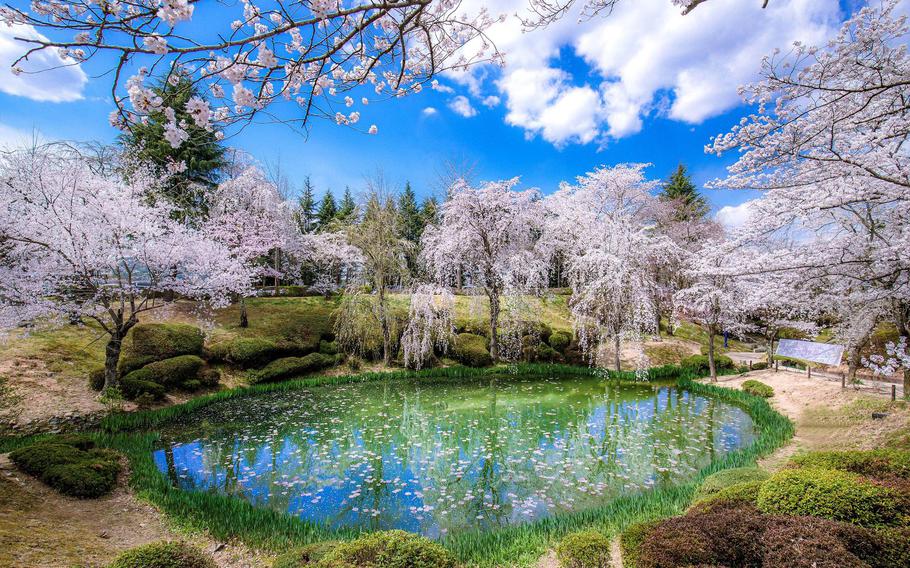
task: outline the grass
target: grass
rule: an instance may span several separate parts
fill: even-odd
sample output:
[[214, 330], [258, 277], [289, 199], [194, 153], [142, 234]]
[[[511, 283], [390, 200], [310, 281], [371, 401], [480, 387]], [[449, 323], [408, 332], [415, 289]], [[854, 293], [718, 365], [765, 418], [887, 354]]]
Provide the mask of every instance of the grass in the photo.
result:
[[[706, 350], [709, 338], [707, 332], [701, 327], [691, 322], [687, 322], [683, 321], [678, 323], [673, 335], [671, 337], [695, 342], [700, 344]], [[732, 337], [728, 338], [728, 348], [723, 348], [723, 336], [719, 335], [715, 337], [715, 352], [721, 354], [731, 351], [752, 351], [751, 346], [739, 340]]]
[[9, 340], [0, 345], [0, 359], [38, 359], [44, 362], [48, 371], [67, 376], [86, 377], [91, 369], [103, 363], [107, 336], [96, 323], [85, 325], [66, 325], [49, 328], [41, 328], [33, 329], [13, 340]]
[[[433, 382], [476, 378], [508, 380], [514, 376], [588, 376], [594, 371], [589, 368], [558, 365], [519, 365], [486, 369], [455, 367], [414, 372], [371, 373], [331, 377], [324, 376], [224, 391], [200, 397], [183, 404], [152, 411], [112, 415], [103, 422], [101, 430], [91, 434], [98, 444], [118, 450], [128, 457], [131, 467], [130, 483], [140, 497], [154, 504], [179, 526], [192, 530], [204, 530], [217, 540], [236, 538], [253, 547], [283, 552], [287, 547], [330, 539], [350, 539], [360, 534], [354, 529], [331, 529], [282, 513], [254, 506], [243, 500], [207, 492], [189, 492], [172, 487], [152, 461], [152, 451], [158, 438], [156, 428], [217, 401], [263, 393], [354, 382], [405, 379]], [[530, 565], [563, 535], [575, 530], [592, 528], [613, 536], [632, 523], [681, 513], [689, 504], [702, 478], [722, 469], [752, 465], [757, 457], [765, 455], [785, 442], [793, 433], [793, 423], [771, 409], [765, 400], [740, 391], [694, 382], [691, 373], [678, 367], [666, 366], [652, 370], [655, 380], [678, 380], [680, 386], [692, 392], [714, 397], [742, 407], [751, 415], [760, 433], [751, 446], [726, 455], [702, 470], [693, 482], [621, 497], [601, 507], [552, 516], [535, 522], [484, 532], [464, 532], [441, 540], [463, 563], [471, 566]], [[0, 439], [0, 451], [8, 451], [36, 438]], [[634, 379], [634, 372], [609, 373], [610, 380], [623, 381]]]

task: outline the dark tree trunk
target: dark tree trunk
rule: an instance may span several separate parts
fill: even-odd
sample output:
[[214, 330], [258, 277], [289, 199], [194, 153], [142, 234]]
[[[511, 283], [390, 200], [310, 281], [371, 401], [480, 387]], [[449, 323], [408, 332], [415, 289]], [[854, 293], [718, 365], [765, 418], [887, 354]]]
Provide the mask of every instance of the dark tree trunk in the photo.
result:
[[247, 308], [245, 301], [245, 297], [241, 297], [239, 302], [240, 306], [240, 320], [239, 325], [241, 328], [245, 328], [249, 327], [248, 315]]
[[390, 366], [392, 361], [391, 332], [389, 324], [385, 302], [385, 294], [384, 285], [379, 286], [379, 307], [380, 321], [383, 338], [383, 361], [385, 366]]
[[710, 377], [711, 377], [711, 382], [717, 382], [717, 375], [715, 363], [715, 350], [714, 345], [715, 333], [713, 329], [709, 331], [708, 357]]
[[621, 337], [619, 333], [614, 334], [614, 358], [615, 370], [620, 373], [621, 370]]
[[105, 349], [105, 376], [104, 389], [113, 388], [119, 388], [118, 363], [122, 347], [122, 343], [129, 330], [138, 322], [132, 317], [124, 322], [122, 319], [122, 315], [118, 314], [120, 321], [116, 321]]
[[280, 259], [280, 249], [275, 249], [273, 256], [274, 262], [274, 268], [275, 272], [274, 281], [274, 295], [277, 297], [279, 294], [280, 279], [278, 273], [279, 275]]
[[488, 294], [490, 305], [490, 322], [489, 326], [490, 338], [489, 344], [490, 348], [490, 354], [491, 358], [494, 363], [498, 361], [499, 354], [498, 335], [498, 321], [500, 313], [500, 301], [498, 291], [490, 291]]

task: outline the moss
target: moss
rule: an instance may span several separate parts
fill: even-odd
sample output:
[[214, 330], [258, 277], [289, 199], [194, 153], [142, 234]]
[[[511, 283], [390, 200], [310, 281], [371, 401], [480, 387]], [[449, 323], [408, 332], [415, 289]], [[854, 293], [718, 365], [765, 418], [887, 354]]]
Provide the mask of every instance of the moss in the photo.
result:
[[426, 538], [400, 530], [391, 530], [372, 533], [350, 542], [341, 543], [315, 564], [316, 568], [455, 568], [456, 562], [452, 554], [440, 545]]
[[866, 526], [882, 526], [898, 524], [903, 520], [898, 505], [898, 496], [894, 491], [873, 484], [853, 473], [816, 468], [785, 469], [772, 475], [760, 488], [757, 504], [759, 509], [770, 514], [814, 516]]
[[[684, 359], [680, 362], [680, 366], [688, 368], [701, 373], [707, 373], [709, 370], [709, 361], [707, 355], [693, 355]], [[715, 355], [715, 368], [718, 370], [728, 370], [736, 367], [732, 359], [724, 355]]]
[[548, 344], [555, 350], [561, 353], [563, 353], [572, 341], [572, 335], [570, 332], [557, 330], [551, 334], [548, 340]]
[[563, 538], [557, 548], [557, 555], [561, 565], [565, 568], [608, 568], [611, 563], [611, 543], [609, 539], [599, 532], [592, 530], [573, 532]]
[[124, 381], [130, 379], [136, 381], [142, 381], [156, 383], [165, 387], [174, 387], [191, 380], [197, 380], [205, 363], [200, 357], [193, 355], [183, 355], [154, 362], [128, 374], [124, 377]]
[[339, 349], [337, 344], [335, 341], [331, 341], [321, 340], [319, 344], [319, 352], [323, 354], [330, 355], [335, 355], [339, 353]]
[[105, 380], [105, 370], [104, 366], [97, 366], [90, 370], [88, 377], [88, 384], [90, 389], [99, 392], [103, 389]]
[[620, 536], [620, 544], [623, 566], [622, 568], [637, 568], [637, 564], [640, 552], [640, 548], [642, 543], [649, 533], [655, 527], [660, 524], [661, 520], [656, 520], [632, 524], [623, 531]]
[[755, 467], [747, 467], [723, 470], [706, 477], [696, 494], [695, 500], [704, 499], [732, 486], [742, 484], [748, 482], [763, 481], [770, 477], [769, 473]]
[[339, 541], [324, 541], [317, 543], [308, 545], [287, 552], [277, 557], [271, 568], [302, 568], [314, 564], [322, 559], [338, 545]]
[[132, 373], [120, 381], [122, 394], [126, 398], [132, 400], [144, 395], [148, 395], [154, 400], [160, 400], [164, 398], [165, 392], [165, 387], [155, 382], [143, 380], [132, 376]]
[[485, 337], [468, 333], [460, 333], [456, 336], [452, 350], [452, 356], [458, 361], [468, 366], [475, 367], [482, 367], [492, 364], [492, 360], [488, 348], [488, 343]]
[[202, 386], [209, 387], [213, 387], [218, 385], [221, 379], [221, 373], [218, 369], [206, 368], [199, 374], [199, 380]]
[[119, 555], [107, 568], [218, 568], [211, 558], [192, 546], [178, 542], [160, 542], [140, 546], [126, 551]]
[[250, 374], [250, 382], [254, 384], [258, 383], [278, 381], [314, 372], [335, 364], [335, 357], [316, 353], [312, 353], [303, 357], [289, 357], [276, 360], [270, 363], [262, 369]]
[[316, 351], [319, 343], [295, 342], [282, 340], [278, 341], [262, 338], [254, 337], [252, 338], [238, 338], [214, 344], [208, 348], [210, 359], [214, 361], [222, 361], [244, 369], [264, 366], [270, 362], [280, 358], [292, 356], [302, 356]]
[[136, 356], [129, 354], [123, 354], [118, 362], [117, 371], [119, 376], [124, 376], [141, 368], [148, 364], [158, 360], [157, 356], [149, 355]]
[[137, 325], [130, 330], [126, 339], [118, 368], [125, 375], [154, 361], [158, 361], [184, 355], [202, 355], [203, 351], [204, 336], [200, 328], [188, 324], [172, 323], [146, 323]]
[[62, 436], [37, 442], [20, 448], [10, 453], [10, 458], [20, 469], [34, 476], [63, 494], [83, 498], [93, 498], [109, 493], [115, 485], [120, 471], [119, 455], [114, 452], [93, 447], [91, 440], [83, 436]]
[[753, 395], [765, 398], [769, 398], [774, 396], [774, 391], [772, 387], [766, 384], [756, 380], [751, 379], [745, 381], [742, 385], [742, 390]]
[[910, 451], [906, 451], [890, 449], [881, 449], [868, 451], [835, 451], [813, 452], [791, 458], [791, 465], [798, 467], [807, 467], [839, 470], [875, 478], [886, 478], [894, 476], [905, 478], [910, 478]]

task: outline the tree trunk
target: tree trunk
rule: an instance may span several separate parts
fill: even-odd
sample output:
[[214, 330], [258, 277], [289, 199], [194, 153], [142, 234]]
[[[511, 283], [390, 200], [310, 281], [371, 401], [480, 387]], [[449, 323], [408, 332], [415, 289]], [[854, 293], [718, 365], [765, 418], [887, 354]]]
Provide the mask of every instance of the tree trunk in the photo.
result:
[[655, 341], [662, 341], [661, 332], [661, 310], [659, 308], [655, 308]]
[[776, 338], [776, 333], [768, 335], [767, 361], [769, 368], [773, 366], [773, 359], [774, 345]]
[[110, 338], [106, 346], [105, 353], [105, 372], [104, 389], [115, 388], [119, 388], [119, 381], [117, 368], [121, 351], [122, 343], [125, 333], [121, 333], [118, 329]]
[[391, 332], [386, 311], [384, 286], [379, 286], [379, 304], [380, 322], [383, 338], [383, 361], [385, 366], [390, 366], [392, 360], [391, 347]]
[[848, 379], [850, 383], [856, 383], [856, 375], [859, 365], [859, 346], [851, 346], [848, 353]]
[[279, 290], [280, 280], [279, 276], [280, 256], [280, 249], [275, 249], [273, 256], [274, 260], [274, 268], [275, 272], [274, 281], [274, 295], [277, 297], [279, 294]]
[[490, 339], [489, 343], [490, 347], [490, 357], [495, 364], [498, 360], [499, 352], [498, 339], [498, 321], [500, 313], [500, 303], [498, 291], [490, 291], [488, 294], [490, 305], [490, 326], [489, 324]]
[[620, 355], [621, 345], [621, 337], [619, 333], [614, 334], [614, 358], [615, 370], [619, 373], [621, 370], [621, 359]]
[[240, 320], [239, 325], [241, 328], [245, 328], [249, 327], [248, 315], [247, 308], [245, 301], [245, 297], [241, 296], [239, 304], [240, 304]]
[[717, 382], [717, 376], [715, 362], [715, 352], [714, 345], [715, 333], [712, 329], [709, 333], [708, 355], [709, 369], [711, 380], [711, 382]]

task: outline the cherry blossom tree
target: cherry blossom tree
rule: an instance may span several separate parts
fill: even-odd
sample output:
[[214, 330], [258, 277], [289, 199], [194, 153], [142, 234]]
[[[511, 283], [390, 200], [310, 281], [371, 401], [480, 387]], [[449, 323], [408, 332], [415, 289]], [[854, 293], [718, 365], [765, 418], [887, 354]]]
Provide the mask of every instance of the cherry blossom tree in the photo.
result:
[[484, 183], [477, 187], [472, 187], [462, 180], [455, 181], [450, 190], [450, 198], [439, 207], [440, 224], [426, 227], [422, 239], [421, 260], [432, 280], [440, 285], [460, 287], [462, 277], [485, 294], [489, 302], [489, 316], [490, 354], [495, 362], [500, 357], [499, 342], [499, 331], [503, 297], [535, 293], [546, 285], [547, 265], [536, 246], [542, 226], [542, 211], [538, 190], [517, 191], [518, 177], [510, 180]]
[[[545, 240], [551, 254], [562, 253], [566, 266], [566, 273], [572, 292], [570, 307], [580, 345], [593, 362], [597, 363], [602, 346], [612, 343], [615, 369], [621, 370], [621, 343], [624, 338], [640, 344], [644, 335], [658, 332], [654, 316], [655, 310], [656, 267], [678, 251], [671, 240], [653, 229], [656, 200], [650, 193], [657, 184], [644, 178], [645, 163], [597, 169], [578, 178], [576, 185], [563, 184], [560, 190], [546, 200], [546, 207], [549, 214]], [[639, 350], [640, 372], [646, 366], [643, 351]]]
[[[258, 167], [249, 166], [218, 186], [213, 196], [206, 227], [208, 234], [225, 246], [232, 257], [247, 267], [247, 275], [251, 279], [248, 290], [265, 278], [282, 276], [265, 258], [272, 251], [283, 247], [294, 228], [290, 207], [280, 196], [277, 188]], [[240, 327], [249, 327], [245, 298], [242, 294], [239, 298], [240, 308]]]
[[105, 359], [105, 388], [118, 387], [117, 367], [122, 341], [142, 313], [159, 308], [176, 296], [200, 299], [217, 306], [225, 305], [232, 295], [248, 293], [251, 279], [248, 267], [232, 254], [226, 245], [206, 231], [190, 228], [171, 219], [169, 207], [149, 205], [145, 197], [152, 185], [163, 182], [140, 168], [131, 168], [128, 180], [121, 174], [106, 176], [93, 172], [73, 150], [57, 145], [17, 151], [0, 156], [0, 232], [3, 236], [0, 270], [0, 323], [5, 329], [64, 318], [70, 321], [94, 320], [108, 336]]
[[[201, 3], [190, 0], [141, 0], [99, 3], [92, 0], [33, 1], [29, 10], [8, 6], [0, 9], [0, 20], [11, 26], [31, 25], [40, 33], [19, 35], [24, 54], [13, 63], [13, 73], [41, 71], [30, 65], [44, 50], [59, 51], [72, 64], [94, 60], [110, 76], [112, 97], [118, 106], [110, 121], [123, 128], [159, 111], [169, 114], [164, 135], [173, 147], [179, 147], [187, 138], [187, 125], [176, 119], [174, 109], [161, 109], [162, 101], [149, 86], [151, 77], [169, 83], [190, 82], [216, 102], [214, 106], [201, 97], [193, 97], [184, 105], [196, 126], [207, 128], [247, 120], [281, 99], [295, 102], [301, 114], [286, 121], [304, 127], [312, 117], [326, 118], [351, 127], [359, 127], [362, 109], [371, 99], [357, 89], [365, 85], [373, 98], [399, 97], [418, 92], [441, 71], [463, 68], [475, 62], [498, 60], [498, 54], [484, 32], [495, 21], [484, 9], [468, 17], [459, 0], [367, 0], [351, 3], [332, 0], [293, 2], [286, 0], [242, 0], [230, 22], [232, 8], [219, 3]], [[215, 24], [201, 26], [200, 17]], [[462, 49], [469, 41], [472, 45], [470, 52]], [[365, 130], [375, 134], [376, 125]]]
[[818, 326], [813, 319], [823, 314], [823, 310], [818, 300], [818, 291], [812, 288], [808, 288], [796, 272], [783, 273], [775, 271], [739, 278], [742, 292], [742, 309], [744, 318], [748, 321], [750, 330], [762, 336], [766, 343], [767, 365], [773, 365], [774, 345], [786, 328], [810, 335], [818, 332]]
[[[910, 156], [907, 152], [910, 117], [907, 108], [910, 61], [907, 51], [908, 28], [906, 16], [899, 15], [896, 0], [863, 8], [845, 22], [839, 34], [822, 48], [797, 44], [786, 54], [774, 53], [763, 61], [760, 81], [743, 89], [745, 101], [757, 106], [757, 111], [714, 140], [707, 150], [717, 154], [735, 150], [740, 156], [725, 178], [714, 183], [718, 187], [762, 190], [764, 196], [752, 202], [750, 222], [733, 236], [734, 245], [767, 251], [751, 260], [753, 265], [776, 271], [799, 271], [803, 279], [826, 283], [825, 295], [839, 305], [843, 338], [858, 339], [870, 313], [897, 326], [900, 337], [910, 338], [910, 232]], [[905, 392], [910, 392], [910, 368], [903, 369]], [[785, 248], [769, 246], [769, 240], [795, 243]], [[850, 321], [859, 326], [851, 331]]]
[[693, 283], [675, 294], [674, 300], [680, 316], [695, 322], [704, 328], [708, 335], [708, 358], [710, 375], [712, 382], [718, 381], [715, 360], [715, 338], [725, 332], [741, 333], [748, 328], [744, 318], [745, 293], [742, 281], [726, 272], [728, 267], [733, 264], [732, 259], [717, 248], [716, 243], [708, 243], [697, 255], [693, 255], [689, 272], [689, 277]]
[[402, 336], [402, 343], [405, 367], [419, 370], [431, 360], [435, 351], [446, 352], [453, 336], [454, 328], [453, 322], [455, 303], [454, 297], [448, 288], [422, 284], [411, 293], [407, 327]]
[[359, 249], [349, 243], [345, 234], [340, 232], [329, 232], [300, 234], [299, 232], [285, 242], [286, 260], [289, 266], [285, 271], [286, 274], [302, 274], [304, 267], [314, 276], [310, 288], [326, 297], [342, 288], [348, 280], [356, 279], [362, 269], [364, 259]]

